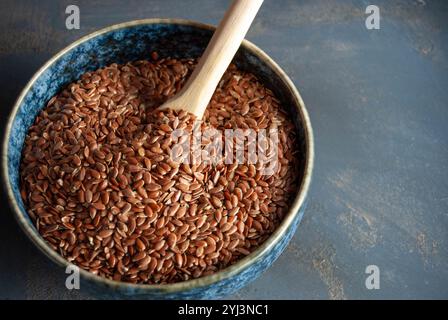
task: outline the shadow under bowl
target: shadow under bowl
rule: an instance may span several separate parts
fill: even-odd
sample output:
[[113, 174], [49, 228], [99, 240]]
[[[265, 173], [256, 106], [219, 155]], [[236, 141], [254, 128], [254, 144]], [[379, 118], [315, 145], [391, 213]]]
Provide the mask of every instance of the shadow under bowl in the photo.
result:
[[[70, 264], [49, 246], [38, 232], [27, 213], [20, 195], [20, 165], [22, 148], [27, 131], [40, 111], [52, 97], [62, 90], [66, 85], [79, 79], [82, 74], [115, 63], [120, 64], [136, 60], [149, 58], [150, 52], [157, 51], [161, 57], [186, 58], [196, 58], [200, 57], [213, 33], [214, 27], [196, 22], [174, 19], [147, 19], [119, 24], [95, 32], [80, 39], [61, 51], [48, 61], [33, 77], [23, 90], [16, 102], [9, 118], [3, 143], [3, 177], [12, 209], [20, 226], [35, 245], [54, 262], [65, 269]], [[217, 298], [233, 293], [258, 276], [272, 264], [285, 248], [293, 235], [303, 215], [305, 207], [305, 200], [310, 184], [313, 165], [314, 154], [312, 129], [306, 109], [298, 91], [285, 73], [270, 57], [250, 42], [245, 40], [234, 59], [234, 63], [241, 69], [255, 74], [266, 87], [270, 88], [288, 110], [294, 119], [300, 142], [299, 151], [303, 158], [300, 169], [302, 173], [297, 193], [287, 214], [281, 224], [265, 242], [251, 254], [232, 265], [212, 275], [173, 284], [154, 285], [134, 284], [119, 282], [100, 277], [81, 269], [81, 287], [85, 287], [101, 298], [124, 298], [183, 299]]]

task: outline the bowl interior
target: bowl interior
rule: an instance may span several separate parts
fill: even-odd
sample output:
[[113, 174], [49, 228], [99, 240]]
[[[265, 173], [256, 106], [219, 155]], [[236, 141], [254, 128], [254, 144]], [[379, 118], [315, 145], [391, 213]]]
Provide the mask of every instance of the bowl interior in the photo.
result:
[[[26, 211], [20, 195], [20, 185], [19, 172], [22, 148], [27, 131], [40, 111], [52, 97], [68, 84], [78, 79], [83, 73], [97, 69], [113, 63], [122, 63], [142, 59], [149, 59], [151, 51], [157, 51], [160, 57], [191, 58], [200, 57], [213, 33], [213, 28], [194, 24], [159, 22], [161, 23], [137, 24], [113, 28], [99, 33], [94, 37], [87, 37], [64, 50], [56, 56], [39, 71], [25, 89], [18, 101], [18, 108], [10, 121], [10, 126], [6, 136], [7, 149], [6, 162], [9, 184], [12, 190], [14, 199], [19, 208], [20, 219], [27, 229], [39, 235]], [[233, 62], [240, 68], [254, 73], [267, 87], [271, 89], [289, 111], [296, 122], [297, 132], [302, 143], [299, 147], [299, 154], [306, 155], [307, 151], [306, 121], [298, 105], [297, 98], [280, 73], [272, 68], [269, 62], [252, 47], [246, 43], [240, 49]], [[305, 172], [305, 160], [300, 171]]]
[[[9, 181], [14, 193], [15, 199], [23, 214], [27, 216], [20, 194], [19, 179], [19, 172], [21, 153], [26, 133], [37, 115], [50, 99], [70, 83], [77, 80], [85, 72], [95, 70], [113, 63], [122, 63], [142, 59], [149, 59], [151, 51], [157, 51], [161, 57], [190, 58], [200, 57], [213, 33], [211, 29], [188, 25], [157, 23], [146, 25], [138, 25], [110, 31], [88, 40], [73, 48], [58, 58], [47, 68], [40, 75], [25, 95], [13, 120], [9, 135], [7, 161], [9, 176]], [[255, 74], [267, 87], [271, 89], [293, 116], [300, 136], [300, 141], [304, 141], [302, 120], [293, 102], [294, 98], [282, 79], [270, 67], [267, 63], [243, 45], [233, 61], [238, 67]], [[302, 155], [306, 152], [304, 144], [299, 151]]]

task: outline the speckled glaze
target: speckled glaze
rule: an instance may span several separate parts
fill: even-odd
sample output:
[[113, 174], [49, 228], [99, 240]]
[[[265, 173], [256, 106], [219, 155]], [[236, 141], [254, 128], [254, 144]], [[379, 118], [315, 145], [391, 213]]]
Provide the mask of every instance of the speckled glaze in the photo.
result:
[[[3, 174], [9, 198], [17, 220], [24, 231], [42, 252], [59, 265], [65, 268], [69, 263], [51, 249], [40, 236], [26, 212], [19, 191], [19, 167], [23, 143], [27, 131], [38, 113], [46, 104], [48, 100], [68, 84], [76, 80], [84, 73], [114, 63], [124, 63], [130, 61], [149, 58], [150, 52], [157, 51], [161, 57], [167, 56], [179, 58], [199, 57], [205, 48], [215, 28], [210, 26], [190, 21], [166, 19], [148, 19], [125, 23], [109, 27], [82, 38], [63, 50], [46, 63], [32, 78], [20, 95], [9, 118], [3, 145]], [[284, 250], [294, 233], [303, 215], [305, 207], [305, 199], [311, 179], [314, 155], [312, 130], [305, 106], [297, 90], [290, 80], [277, 64], [258, 48], [248, 41], [244, 41], [234, 60], [239, 68], [252, 72], [268, 87], [272, 90], [293, 115], [302, 143], [300, 153], [305, 156], [301, 164], [303, 173], [300, 187], [287, 215], [279, 227], [264, 244], [248, 256], [229, 267], [213, 275], [170, 285], [137, 285], [113, 281], [96, 276], [81, 269], [81, 286], [90, 288], [98, 298], [177, 299], [198, 299], [222, 297], [234, 292], [256, 278], [271, 265]]]

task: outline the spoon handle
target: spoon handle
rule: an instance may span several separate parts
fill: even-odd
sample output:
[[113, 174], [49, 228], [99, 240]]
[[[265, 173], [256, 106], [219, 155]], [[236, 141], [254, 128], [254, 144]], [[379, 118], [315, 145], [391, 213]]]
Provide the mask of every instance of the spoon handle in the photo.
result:
[[202, 118], [206, 108], [222, 76], [231, 62], [257, 13], [263, 1], [264, 0], [234, 0], [220, 23], [187, 83], [174, 99], [173, 103], [175, 107], [186, 110], [194, 114], [199, 118]]

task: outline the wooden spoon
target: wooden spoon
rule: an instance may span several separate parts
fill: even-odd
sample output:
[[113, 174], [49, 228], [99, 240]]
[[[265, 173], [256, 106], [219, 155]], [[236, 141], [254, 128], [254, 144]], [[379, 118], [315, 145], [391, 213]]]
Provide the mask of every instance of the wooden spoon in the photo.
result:
[[247, 32], [261, 5], [264, 0], [234, 0], [215, 32], [192, 74], [182, 89], [173, 97], [158, 108], [164, 109], [168, 108], [176, 110], [184, 110], [193, 114], [199, 119], [201, 119], [210, 100], [221, 78], [232, 60]]

